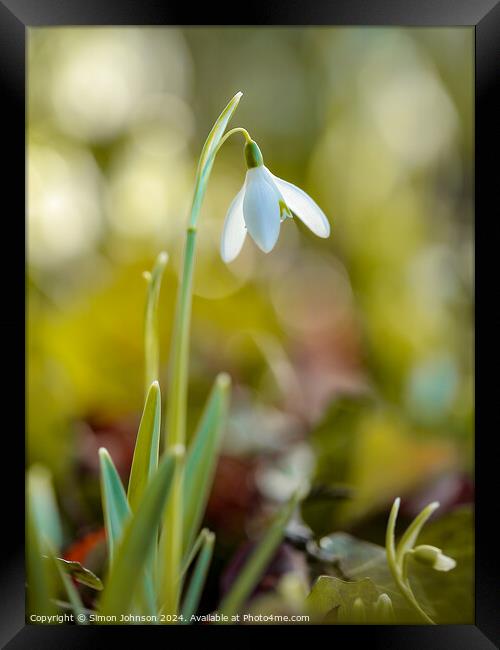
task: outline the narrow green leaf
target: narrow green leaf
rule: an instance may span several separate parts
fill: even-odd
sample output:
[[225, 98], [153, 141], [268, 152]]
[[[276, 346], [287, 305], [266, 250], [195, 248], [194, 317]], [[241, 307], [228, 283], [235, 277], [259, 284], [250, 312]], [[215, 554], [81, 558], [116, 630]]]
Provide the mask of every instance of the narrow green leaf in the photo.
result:
[[197, 610], [205, 583], [213, 552], [215, 536], [212, 532], [207, 532], [204, 537], [202, 544], [202, 548], [194, 568], [184, 600], [182, 608], [183, 624], [189, 624], [191, 617]]
[[161, 397], [159, 383], [155, 380], [149, 388], [137, 436], [129, 481], [127, 498], [131, 509], [135, 512], [146, 486], [151, 477], [157, 469], [158, 463], [161, 416]]
[[153, 381], [157, 380], [159, 376], [159, 347], [158, 324], [158, 303], [161, 284], [163, 273], [168, 260], [168, 256], [166, 252], [161, 252], [157, 258], [151, 273], [145, 271], [144, 276], [148, 283], [144, 328], [145, 354], [145, 389], [147, 393]]
[[37, 527], [42, 537], [49, 541], [52, 546], [56, 549], [60, 549], [62, 542], [62, 531], [58, 509], [54, 490], [50, 473], [48, 469], [40, 465], [34, 465], [30, 467], [28, 474], [28, 487], [33, 514], [37, 522]]
[[99, 448], [99, 455], [101, 474], [101, 492], [102, 504], [110, 565], [114, 560], [114, 555], [124, 529], [125, 524], [130, 517], [130, 509], [124, 489], [120, 478], [112, 460], [108, 452], [105, 448]]
[[427, 521], [434, 512], [439, 506], [439, 502], [432, 502], [427, 506], [418, 514], [402, 536], [396, 548], [396, 564], [402, 569], [403, 559], [406, 552], [413, 548], [420, 532]]
[[204, 543], [206, 538], [209, 533], [209, 529], [205, 528], [200, 531], [200, 532], [189, 552], [185, 556], [183, 560], [181, 572], [181, 577], [183, 577], [200, 549]]
[[27, 614], [51, 615], [56, 613], [56, 608], [53, 602], [55, 596], [53, 574], [49, 565], [42, 557], [44, 551], [42, 547], [42, 543], [34, 514], [34, 509], [31, 496], [28, 491], [27, 528], [26, 565], [27, 581]]
[[[131, 516], [131, 510], [120, 478], [112, 460], [106, 449], [100, 448], [99, 453], [101, 468], [101, 490], [109, 557], [109, 565], [113, 563], [117, 548], [121, 540], [125, 527]], [[154, 613], [155, 607], [155, 597], [153, 580], [150, 567], [144, 578], [144, 584], [138, 599], [139, 603], [150, 613]]]
[[99, 591], [103, 589], [103, 584], [99, 577], [95, 575], [92, 571], [85, 567], [79, 562], [66, 560], [57, 556], [55, 559], [60, 568], [68, 575], [80, 583], [91, 588]]
[[298, 503], [300, 496], [297, 492], [291, 499], [279, 512], [261, 540], [254, 549], [229, 591], [224, 598], [219, 608], [220, 613], [230, 617], [239, 612], [258, 583], [282, 540], [285, 528]]
[[396, 523], [400, 505], [400, 499], [398, 496], [395, 500], [391, 509], [386, 530], [386, 551], [388, 564], [395, 580], [398, 573], [398, 566], [396, 560], [395, 533]]
[[222, 435], [226, 419], [229, 401], [230, 378], [226, 373], [220, 373], [217, 378], [188, 451], [184, 477], [184, 527], [183, 536], [185, 553], [192, 544], [201, 523], [210, 492], [215, 472], [217, 459]]
[[128, 612], [137, 586], [148, 558], [157, 540], [156, 531], [162, 516], [170, 490], [176, 466], [183, 454], [182, 446], [177, 446], [165, 453], [156, 473], [148, 485], [139, 504], [137, 509], [127, 523], [121, 540], [116, 550], [116, 556], [110, 570], [103, 594], [100, 608], [102, 613], [108, 615], [118, 615]]
[[27, 472], [26, 490], [27, 500], [27, 537], [26, 560], [27, 584], [27, 613], [46, 615], [56, 614], [57, 610], [53, 602], [56, 596], [56, 573], [53, 565], [45, 560], [45, 556], [54, 545], [60, 546], [62, 537], [60, 521], [50, 474], [46, 468], [35, 464]]
[[199, 177], [205, 175], [213, 162], [212, 155], [220, 141], [231, 118], [237, 107], [243, 93], [238, 91], [233, 97], [221, 113], [211, 130], [207, 138], [201, 153], [198, 170]]

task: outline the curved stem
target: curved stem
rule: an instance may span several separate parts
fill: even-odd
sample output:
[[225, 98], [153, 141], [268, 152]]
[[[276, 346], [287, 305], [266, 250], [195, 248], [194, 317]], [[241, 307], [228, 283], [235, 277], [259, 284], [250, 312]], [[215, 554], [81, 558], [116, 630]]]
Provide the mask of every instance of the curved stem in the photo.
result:
[[403, 559], [402, 573], [399, 580], [396, 581], [406, 599], [418, 612], [424, 619], [428, 623], [434, 625], [436, 624], [432, 618], [430, 618], [420, 605], [414, 594], [409, 581], [408, 572], [408, 565], [409, 553], [406, 553]]
[[[241, 132], [248, 139], [248, 132], [241, 128], [233, 129], [223, 136], [222, 134], [240, 99], [242, 93], [237, 93], [229, 103], [216, 121], [202, 149], [197, 169], [193, 199], [186, 234], [182, 274], [179, 285], [171, 345], [169, 380], [166, 398], [167, 403], [164, 444], [169, 448], [175, 445], [184, 445], [186, 437], [186, 421], [189, 353], [189, 340], [197, 223], [208, 180], [215, 158], [223, 143], [234, 133]], [[182, 564], [182, 548], [184, 459], [176, 464], [171, 492], [165, 513], [163, 530], [160, 542], [162, 549], [161, 555], [162, 597], [165, 613], [174, 615], [178, 614]]]
[[394, 502], [390, 513], [386, 531], [386, 552], [389, 567], [394, 580], [407, 601], [428, 624], [436, 624], [425, 612], [419, 604], [412, 590], [409, 582], [407, 565], [408, 553], [398, 558], [397, 556], [395, 542], [395, 531], [396, 521], [399, 509], [400, 500], [398, 497]]
[[242, 127], [235, 127], [226, 133], [220, 141], [213, 153], [214, 158], [218, 151], [227, 139], [233, 135], [237, 133], [242, 133], [245, 139], [246, 143], [252, 142], [252, 140], [248, 131]]

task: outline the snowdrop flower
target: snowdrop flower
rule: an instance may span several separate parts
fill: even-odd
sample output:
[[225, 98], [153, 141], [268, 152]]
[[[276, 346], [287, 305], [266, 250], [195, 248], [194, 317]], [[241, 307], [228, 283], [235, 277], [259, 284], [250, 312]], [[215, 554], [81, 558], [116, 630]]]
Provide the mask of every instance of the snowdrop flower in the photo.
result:
[[274, 248], [279, 235], [281, 222], [296, 215], [317, 236], [327, 238], [330, 233], [330, 225], [324, 213], [314, 201], [302, 190], [290, 183], [275, 176], [264, 166], [262, 155], [258, 146], [253, 140], [248, 140], [245, 146], [245, 155], [247, 166], [247, 172], [244, 184], [230, 205], [226, 216], [221, 239], [221, 257], [225, 263], [233, 261], [240, 252], [248, 232], [262, 251], [268, 253]]
[[452, 570], [456, 565], [456, 561], [452, 558], [447, 556], [442, 553], [441, 549], [430, 545], [420, 545], [412, 550], [411, 552], [414, 558], [421, 563], [431, 567], [436, 570], [446, 572]]

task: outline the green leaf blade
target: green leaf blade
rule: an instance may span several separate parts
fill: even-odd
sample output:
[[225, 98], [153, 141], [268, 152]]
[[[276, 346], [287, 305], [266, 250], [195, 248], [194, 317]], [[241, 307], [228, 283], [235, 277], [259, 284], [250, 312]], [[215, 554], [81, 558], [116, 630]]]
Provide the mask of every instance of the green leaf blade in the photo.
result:
[[163, 273], [168, 260], [168, 256], [166, 252], [161, 252], [158, 256], [151, 272], [145, 272], [144, 276], [148, 282], [144, 326], [145, 362], [145, 388], [147, 393], [153, 381], [157, 380], [159, 375], [159, 347], [158, 324], [158, 303]]
[[28, 489], [30, 496], [30, 504], [32, 511], [37, 523], [37, 528], [43, 538], [47, 540], [55, 549], [60, 549], [62, 542], [62, 530], [57, 503], [50, 473], [48, 469], [40, 465], [32, 465], [28, 473]]
[[212, 156], [224, 133], [228, 124], [238, 105], [243, 93], [238, 91], [233, 97], [221, 113], [215, 123], [207, 138], [200, 157], [198, 172], [200, 178], [205, 175], [210, 168], [213, 161]]
[[64, 573], [68, 575], [81, 584], [89, 587], [100, 592], [103, 588], [103, 584], [99, 577], [87, 568], [83, 566], [80, 562], [72, 560], [72, 561], [57, 557], [55, 559], [60, 569], [64, 571]]
[[127, 497], [132, 511], [136, 510], [148, 482], [158, 467], [161, 415], [161, 394], [158, 382], [154, 381], [149, 388], [137, 436], [129, 481]]
[[142, 575], [149, 556], [156, 542], [156, 531], [163, 514], [170, 491], [176, 466], [183, 454], [183, 448], [178, 446], [165, 454], [154, 476], [147, 487], [136, 511], [126, 525], [121, 541], [116, 551], [116, 556], [110, 571], [103, 594], [100, 608], [102, 613], [106, 615], [118, 615], [128, 612], [139, 581]]
[[191, 547], [200, 526], [209, 496], [215, 472], [217, 459], [229, 405], [230, 379], [227, 374], [221, 373], [216, 379], [215, 383], [207, 402], [197, 429], [189, 448], [186, 460], [183, 489], [184, 511], [184, 525], [183, 536], [185, 553]]
[[105, 448], [99, 448], [99, 457], [101, 473], [101, 490], [102, 504], [110, 563], [112, 563], [114, 558], [116, 548], [121, 538], [125, 524], [130, 516], [130, 509], [122, 483], [114, 464], [108, 452]]
[[202, 547], [193, 571], [182, 607], [183, 624], [189, 624], [192, 616], [197, 610], [205, 583], [213, 553], [215, 535], [211, 532], [207, 531], [202, 542]]
[[27, 613], [50, 616], [57, 612], [54, 602], [56, 595], [57, 572], [53, 563], [45, 561], [47, 554], [51, 554], [53, 546], [60, 546], [62, 539], [61, 527], [50, 473], [44, 466], [34, 465], [28, 469], [26, 484], [27, 506], [27, 518], [26, 534], [27, 538], [26, 555], [27, 590]]

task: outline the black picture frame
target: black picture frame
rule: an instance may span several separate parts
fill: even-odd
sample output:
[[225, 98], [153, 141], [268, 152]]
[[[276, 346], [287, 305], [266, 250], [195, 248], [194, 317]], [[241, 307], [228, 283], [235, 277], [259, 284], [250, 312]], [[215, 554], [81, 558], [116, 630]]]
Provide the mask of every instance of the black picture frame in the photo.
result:
[[[417, 626], [326, 626], [312, 630], [310, 625], [276, 628], [252, 626], [243, 628], [205, 626], [202, 637], [212, 641], [237, 639], [242, 631], [250, 641], [271, 634], [286, 635], [291, 628], [298, 643], [311, 640], [311, 634], [327, 634], [329, 644], [367, 644], [367, 648], [433, 650], [479, 650], [497, 647], [500, 640], [498, 549], [494, 527], [498, 512], [496, 485], [497, 464], [494, 447], [498, 433], [498, 383], [495, 379], [495, 333], [498, 337], [498, 322], [489, 311], [499, 292], [495, 290], [495, 266], [499, 227], [497, 203], [499, 131], [496, 121], [500, 108], [494, 92], [499, 75], [500, 49], [500, 5], [498, 0], [335, 0], [299, 2], [291, 0], [245, 3], [238, 16], [220, 6], [173, 5], [161, 0], [0, 0], [0, 75], [4, 169], [2, 173], [4, 197], [9, 201], [9, 213], [2, 216], [13, 228], [4, 240], [2, 260], [5, 296], [0, 321], [4, 341], [8, 341], [4, 377], [8, 377], [4, 407], [11, 419], [3, 433], [4, 463], [12, 465], [13, 475], [4, 491], [3, 536], [6, 548], [2, 555], [0, 640], [5, 648], [54, 649], [107, 648], [121, 636], [126, 641], [143, 643], [151, 631], [165, 635], [199, 633], [201, 628], [36, 626], [24, 624], [24, 482], [23, 449], [24, 395], [23, 336], [25, 320], [23, 282], [25, 267], [25, 242], [24, 221], [19, 216], [25, 212], [25, 48], [27, 28], [37, 26], [78, 25], [337, 25], [470, 26], [475, 29], [475, 243], [476, 247], [475, 286], [477, 304], [484, 308], [484, 317], [476, 316], [476, 398], [476, 625]], [[491, 288], [482, 289], [490, 280]]]

